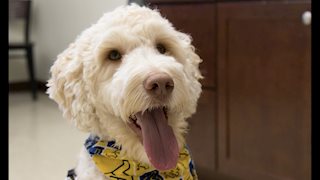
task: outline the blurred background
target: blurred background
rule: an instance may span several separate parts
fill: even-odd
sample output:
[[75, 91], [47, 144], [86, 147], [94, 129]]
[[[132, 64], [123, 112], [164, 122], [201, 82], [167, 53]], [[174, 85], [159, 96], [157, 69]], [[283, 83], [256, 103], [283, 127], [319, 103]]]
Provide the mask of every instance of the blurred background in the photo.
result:
[[162, 15], [171, 21], [177, 29], [191, 35], [197, 52], [203, 60], [200, 69], [205, 78], [201, 81], [203, 89], [196, 114], [190, 118], [190, 131], [187, 137], [200, 179], [205, 180], [217, 179], [226, 180], [306, 180], [311, 179], [311, 34], [311, 0], [305, 0], [134, 0], [92, 0], [88, 1], [68, 0], [9, 0], [9, 164], [9, 180], [49, 180], [64, 179], [68, 170], [74, 167], [79, 151], [88, 135], [79, 131], [63, 118], [58, 106], [45, 94], [46, 88], [45, 84], [49, 77], [49, 70], [58, 55], [85, 29], [95, 22], [105, 13], [119, 6], [133, 2], [159, 9]]

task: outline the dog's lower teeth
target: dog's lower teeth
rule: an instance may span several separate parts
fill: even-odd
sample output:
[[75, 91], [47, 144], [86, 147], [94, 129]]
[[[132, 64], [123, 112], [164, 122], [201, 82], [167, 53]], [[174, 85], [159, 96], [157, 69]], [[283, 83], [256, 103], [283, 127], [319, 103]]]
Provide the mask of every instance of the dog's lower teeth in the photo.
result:
[[134, 115], [130, 115], [129, 117], [132, 121], [136, 121], [137, 119], [138, 118]]

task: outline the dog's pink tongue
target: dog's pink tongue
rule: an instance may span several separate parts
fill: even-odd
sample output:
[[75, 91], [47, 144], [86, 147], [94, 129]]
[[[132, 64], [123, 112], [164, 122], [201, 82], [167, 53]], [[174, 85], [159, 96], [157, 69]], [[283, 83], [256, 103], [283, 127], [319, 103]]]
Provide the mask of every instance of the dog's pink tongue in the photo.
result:
[[143, 142], [144, 147], [148, 156], [149, 160], [156, 169], [161, 170], [167, 170], [171, 169], [175, 167], [177, 163], [179, 152], [177, 141], [172, 129], [168, 124], [164, 112], [162, 108], [155, 109], [146, 111], [142, 114], [141, 112], [137, 113], [136, 116], [140, 125], [142, 130]]

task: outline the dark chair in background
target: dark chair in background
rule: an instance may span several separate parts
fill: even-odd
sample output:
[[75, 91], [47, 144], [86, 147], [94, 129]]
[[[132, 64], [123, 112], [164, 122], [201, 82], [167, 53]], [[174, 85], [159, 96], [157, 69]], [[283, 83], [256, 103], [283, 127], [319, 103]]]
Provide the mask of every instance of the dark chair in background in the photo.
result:
[[34, 65], [33, 60], [33, 43], [29, 41], [31, 40], [29, 39], [30, 33], [30, 27], [31, 7], [31, 0], [9, 0], [9, 21], [14, 20], [22, 19], [24, 22], [24, 42], [14, 43], [9, 42], [9, 51], [12, 50], [24, 50], [25, 52], [28, 68], [30, 82], [30, 86], [32, 94], [33, 100], [37, 100], [37, 83], [35, 79]]

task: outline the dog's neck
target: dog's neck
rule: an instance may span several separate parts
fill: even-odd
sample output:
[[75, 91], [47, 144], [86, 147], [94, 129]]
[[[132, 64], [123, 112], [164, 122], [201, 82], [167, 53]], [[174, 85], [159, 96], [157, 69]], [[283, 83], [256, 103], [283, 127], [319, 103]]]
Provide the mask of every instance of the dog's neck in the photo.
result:
[[168, 179], [166, 178], [175, 179], [198, 179], [195, 171], [193, 162], [189, 151], [186, 147], [181, 149], [179, 156], [179, 160], [176, 167], [172, 169], [164, 171], [160, 171], [156, 169], [151, 165], [139, 162], [121, 157], [121, 147], [116, 145], [116, 141], [106, 141], [102, 140], [97, 136], [92, 135], [86, 140], [85, 145], [87, 150], [95, 164], [98, 169], [109, 178], [113, 178], [132, 179], [139, 178], [146, 179], [144, 178]]

